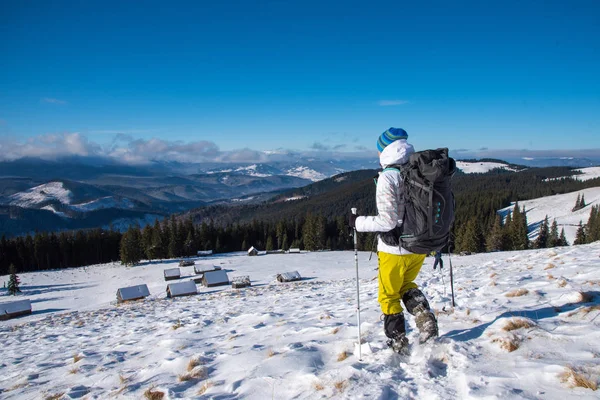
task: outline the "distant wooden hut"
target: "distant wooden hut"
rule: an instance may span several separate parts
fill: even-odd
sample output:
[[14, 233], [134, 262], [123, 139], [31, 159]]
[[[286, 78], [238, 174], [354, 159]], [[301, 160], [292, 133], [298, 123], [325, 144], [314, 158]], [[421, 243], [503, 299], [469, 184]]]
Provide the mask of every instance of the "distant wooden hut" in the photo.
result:
[[195, 283], [192, 280], [188, 281], [180, 282], [168, 284], [167, 289], [167, 297], [171, 298], [174, 297], [193, 295], [197, 294], [197, 288]]
[[180, 279], [181, 275], [180, 274], [180, 269], [178, 268], [173, 268], [169, 269], [165, 269], [164, 272], [164, 277], [165, 281]]
[[278, 250], [268, 250], [267, 249], [266, 254], [283, 254], [284, 252], [284, 250], [280, 249]]
[[0, 303], [0, 320], [6, 320], [17, 317], [30, 314], [32, 313], [32, 309], [31, 302], [29, 299]]
[[195, 265], [195, 261], [191, 260], [181, 260], [179, 263], [179, 265], [180, 267], [193, 266]]
[[301, 280], [301, 277], [298, 271], [290, 271], [292, 272], [287, 272], [280, 274], [279, 273], [276, 277], [277, 281], [282, 282], [288, 282]]
[[258, 255], [258, 251], [253, 245], [249, 250], [248, 248], [247, 254], [248, 252], [248, 256], [256, 256]]
[[203, 251], [197, 251], [197, 256], [200, 257], [211, 256], [213, 254], [213, 250], [205, 250]]
[[251, 286], [251, 282], [249, 276], [235, 276], [237, 277], [232, 277], [231, 281], [232, 283], [232, 288], [242, 288]]
[[120, 303], [126, 301], [142, 299], [150, 295], [149, 290], [146, 284], [140, 284], [142, 285], [131, 286], [129, 287], [119, 288], [117, 292], [117, 301]]
[[221, 267], [219, 266], [203, 265], [198, 265], [194, 267], [194, 270], [195, 274], [200, 275], [205, 274], [203, 273], [219, 270], [221, 270]]
[[218, 270], [216, 271], [212, 271], [204, 273], [202, 282], [205, 287], [210, 287], [229, 284], [229, 279], [226, 272], [222, 270]]
[[300, 249], [298, 248], [291, 248], [288, 250], [288, 254], [300, 254]]

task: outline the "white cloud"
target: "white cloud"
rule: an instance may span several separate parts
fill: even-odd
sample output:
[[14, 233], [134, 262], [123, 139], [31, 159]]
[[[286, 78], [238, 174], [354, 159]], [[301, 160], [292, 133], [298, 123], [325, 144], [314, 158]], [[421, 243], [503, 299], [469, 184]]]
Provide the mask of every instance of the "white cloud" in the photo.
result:
[[381, 100], [377, 102], [379, 106], [395, 106], [404, 105], [409, 103], [409, 101], [403, 100]]
[[43, 98], [40, 100], [44, 103], [54, 104], [59, 105], [63, 105], [67, 104], [67, 101], [62, 100], [54, 98]]

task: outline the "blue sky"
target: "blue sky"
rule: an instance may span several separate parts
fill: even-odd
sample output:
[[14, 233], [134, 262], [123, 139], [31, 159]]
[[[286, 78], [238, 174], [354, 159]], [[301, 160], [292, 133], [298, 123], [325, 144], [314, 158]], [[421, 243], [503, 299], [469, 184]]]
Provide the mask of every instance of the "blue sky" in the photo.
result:
[[69, 140], [75, 136], [86, 146], [103, 149], [161, 142], [171, 150], [175, 143], [204, 143], [225, 151], [247, 148], [258, 150], [282, 148], [296, 150], [374, 151], [377, 136], [391, 125], [404, 128], [417, 149], [445, 146], [455, 150], [516, 149], [543, 150], [600, 148], [600, 1], [461, 2], [309, 1], [136, 2], [0, 1], [0, 139], [22, 148]]

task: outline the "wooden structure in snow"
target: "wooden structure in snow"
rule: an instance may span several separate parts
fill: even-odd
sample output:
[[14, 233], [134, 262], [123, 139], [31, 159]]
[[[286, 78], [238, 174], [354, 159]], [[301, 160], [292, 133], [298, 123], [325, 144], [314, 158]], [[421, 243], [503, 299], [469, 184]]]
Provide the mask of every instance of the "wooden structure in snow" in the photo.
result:
[[188, 281], [180, 282], [168, 284], [167, 289], [167, 297], [171, 298], [174, 297], [193, 295], [197, 294], [197, 288], [195, 283], [192, 280]]
[[251, 286], [251, 282], [249, 276], [235, 276], [237, 277], [232, 277], [231, 281], [232, 283], [232, 288], [242, 288]]
[[267, 249], [266, 254], [283, 254], [285, 251], [281, 249], [277, 250], [268, 250]]
[[258, 255], [258, 251], [253, 245], [249, 250], [248, 248], [247, 254], [248, 252], [248, 256], [256, 256]]
[[179, 262], [179, 266], [181, 267], [190, 266], [194, 266], [195, 264], [196, 263], [192, 260], [182, 260]]
[[288, 250], [288, 254], [300, 254], [300, 249], [298, 248], [291, 248]]
[[210, 287], [229, 284], [229, 279], [226, 272], [222, 270], [215, 270], [217, 271], [212, 271], [204, 273], [202, 281], [203, 285], [207, 287]]
[[120, 303], [126, 301], [142, 299], [150, 295], [149, 290], [146, 284], [139, 285], [131, 286], [129, 287], [119, 288], [117, 292], [117, 301]]
[[206, 250], [202, 251], [197, 251], [197, 256], [201, 257], [204, 256], [209, 256], [213, 254], [213, 250]]
[[165, 281], [180, 279], [181, 276], [179, 268], [173, 268], [169, 269], [165, 269], [164, 272], [164, 277]]
[[0, 320], [6, 320], [20, 316], [30, 314], [32, 313], [32, 308], [30, 299], [26, 299], [22, 300], [14, 301], [10, 302], [0, 303]]
[[287, 272], [280, 274], [279, 273], [276, 277], [277, 281], [282, 282], [288, 282], [301, 280], [301, 277], [298, 271], [290, 271], [292, 272]]
[[220, 266], [216, 266], [198, 265], [200, 266], [195, 266], [194, 269], [195, 274], [199, 275], [203, 275], [204, 273], [214, 271], [221, 270], [221, 268]]

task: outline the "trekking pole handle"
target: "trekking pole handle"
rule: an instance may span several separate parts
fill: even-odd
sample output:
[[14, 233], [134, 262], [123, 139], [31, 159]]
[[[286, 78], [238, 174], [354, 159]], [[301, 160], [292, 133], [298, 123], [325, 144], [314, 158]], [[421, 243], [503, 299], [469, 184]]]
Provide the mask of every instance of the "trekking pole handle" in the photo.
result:
[[357, 213], [357, 208], [351, 208], [351, 211], [353, 215], [356, 215]]

